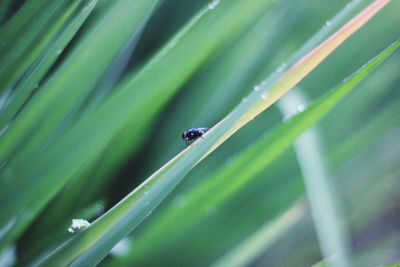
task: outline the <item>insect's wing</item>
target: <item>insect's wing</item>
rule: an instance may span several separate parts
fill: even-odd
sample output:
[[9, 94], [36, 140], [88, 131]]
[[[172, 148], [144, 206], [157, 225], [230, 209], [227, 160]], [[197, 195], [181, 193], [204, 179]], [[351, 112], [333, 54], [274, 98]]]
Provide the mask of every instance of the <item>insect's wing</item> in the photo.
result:
[[198, 128], [199, 130], [203, 132], [203, 134], [207, 132], [209, 129], [210, 128], [206, 128], [204, 127], [202, 128]]

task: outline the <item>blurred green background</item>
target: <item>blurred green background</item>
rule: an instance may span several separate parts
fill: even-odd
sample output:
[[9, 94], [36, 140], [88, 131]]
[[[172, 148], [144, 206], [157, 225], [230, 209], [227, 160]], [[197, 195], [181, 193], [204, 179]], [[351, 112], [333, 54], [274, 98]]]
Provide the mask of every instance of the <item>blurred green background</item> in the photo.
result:
[[[27, 266], [44, 257], [60, 244], [74, 236], [66, 230], [74, 217], [94, 221], [187, 146], [181, 137], [183, 130], [194, 127], [211, 127], [220, 121], [252, 91], [253, 87], [279, 68], [286, 69], [287, 60], [319, 30], [333, 31], [373, 1], [333, 1], [245, 0], [216, 2], [173, 0], [154, 1], [134, 0], [15, 1], [3, 0], [0, 4], [0, 81], [0, 131], [1, 189], [0, 266]], [[400, 37], [400, 1], [393, 1], [335, 51], [291, 92], [236, 133], [188, 173], [183, 180], [145, 219], [134, 231], [122, 239], [99, 266], [230, 266], [229, 257], [242, 256], [245, 260], [233, 259], [237, 266], [310, 266], [319, 262], [323, 266], [375, 266], [400, 262], [400, 90], [400, 55], [398, 50], [342, 101], [304, 136], [254, 175], [237, 190], [203, 210], [201, 201], [174, 213], [199, 188], [204, 188], [249, 147], [287, 122], [288, 116], [303, 109], [336, 86]], [[202, 195], [203, 200], [218, 198], [219, 191]], [[242, 166], [238, 176], [251, 171], [251, 165]], [[319, 188], [308, 175], [323, 181]], [[336, 243], [330, 239], [337, 230], [340, 235]], [[328, 254], [336, 249], [338, 243], [341, 249], [336, 256]], [[230, 181], [220, 187], [230, 188]], [[328, 206], [317, 207], [328, 200]]]

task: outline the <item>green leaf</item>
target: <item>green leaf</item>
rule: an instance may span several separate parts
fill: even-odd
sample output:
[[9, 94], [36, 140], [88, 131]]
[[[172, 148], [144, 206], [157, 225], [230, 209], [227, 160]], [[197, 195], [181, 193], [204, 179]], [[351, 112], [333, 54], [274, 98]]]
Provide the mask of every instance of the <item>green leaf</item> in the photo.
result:
[[[24, 32], [23, 35], [26, 36], [30, 36], [30, 38], [26, 38], [26, 40], [31, 40], [45, 22], [45, 17], [49, 15], [51, 10], [50, 5], [52, 1], [48, 0], [29, 0], [20, 8], [12, 18], [8, 20], [6, 24], [1, 27], [0, 32], [0, 37], [1, 41], [0, 46], [0, 59], [7, 55], [6, 54], [7, 50], [11, 47], [16, 44], [18, 39], [22, 37], [20, 32]], [[46, 5], [49, 8], [48, 11], [42, 12]], [[21, 43], [20, 46], [26, 46], [28, 43]], [[32, 23], [36, 17], [39, 21]], [[22, 31], [25, 27], [28, 31]], [[21, 48], [17, 48], [18, 51]], [[29, 25], [32, 27], [27, 27]], [[55, 3], [58, 5], [59, 3]]]
[[[138, 29], [143, 21], [153, 9], [157, 1], [125, 1], [121, 0], [113, 3], [110, 13], [104, 15], [97, 25], [91, 29], [69, 55], [65, 61], [30, 101], [5, 132], [0, 140], [1, 154], [4, 156], [19, 147], [19, 153], [13, 155], [11, 162], [7, 162], [8, 171], [3, 170], [1, 182], [6, 185], [1, 189], [1, 196], [5, 197], [4, 191], [8, 191], [8, 189], [19, 190], [20, 186], [32, 178], [33, 173], [17, 174], [10, 185], [7, 181], [7, 173], [15, 168], [19, 169], [18, 164], [22, 164], [27, 158], [38, 157], [42, 154], [43, 147], [48, 146], [49, 133], [54, 133], [70, 111], [70, 109], [80, 103], [102, 76], [110, 63], [118, 54], [127, 41]], [[24, 197], [14, 199], [19, 207], [19, 212], [23, 209], [27, 219], [26, 221], [20, 217], [11, 219], [10, 215], [0, 216], [1, 225], [9, 225], [6, 221], [20, 221], [20, 225], [11, 229], [12, 233], [6, 234], [5, 240], [12, 240], [18, 236], [30, 220], [37, 215], [38, 207], [43, 207], [51, 197], [58, 191], [60, 187], [50, 188], [48, 197], [38, 198], [39, 191], [28, 190], [32, 195], [34, 202], [29, 201], [25, 203]], [[9, 206], [9, 212], [14, 214], [18, 213], [17, 209]], [[71, 177], [63, 173], [59, 176], [66, 180]], [[42, 128], [36, 129], [40, 120]], [[28, 142], [22, 142], [29, 135]], [[115, 27], [122, 29], [115, 32]], [[27, 208], [28, 202], [31, 207]], [[25, 144], [21, 147], [21, 143]]]
[[234, 248], [212, 264], [213, 267], [220, 267], [229, 266], [233, 267], [248, 266], [269, 247], [282, 235], [290, 228], [299, 221], [305, 212], [305, 206], [301, 203], [297, 203], [275, 219], [266, 223], [257, 231], [250, 236], [246, 238], [246, 240], [240, 243]]
[[0, 26], [2, 22], [3, 23], [4, 20], [7, 12], [10, 6], [11, 2], [11, 0], [5, 0], [0, 3]]
[[[44, 51], [46, 47], [62, 28], [71, 15], [79, 6], [82, 0], [76, 0], [69, 3], [66, 1], [48, 1], [44, 12], [40, 10], [24, 24], [23, 23], [14, 26], [23, 26], [28, 27], [25, 24], [30, 23], [28, 31], [22, 31], [22, 34], [16, 34], [13, 38], [7, 39], [7, 32], [15, 34], [17, 32], [11, 27], [20, 22], [19, 20], [10, 22], [11, 25], [6, 25], [4, 31], [4, 36], [2, 42], [2, 48], [0, 51], [0, 59], [3, 63], [0, 67], [0, 91], [2, 92], [13, 87], [23, 74], [29, 67]], [[15, 19], [19, 19], [18, 14]], [[25, 12], [24, 8], [21, 12]], [[31, 3], [27, 3], [29, 6]]]
[[[31, 150], [36, 151], [50, 135], [55, 133], [61, 122], [65, 120], [74, 108], [78, 108], [101, 78], [107, 69], [109, 64], [116, 58], [126, 43], [139, 29], [144, 20], [153, 9], [158, 0], [130, 2], [120, 0], [113, 3], [110, 13], [104, 15], [102, 19], [84, 36], [60, 67], [27, 104], [3, 135], [0, 144], [3, 149], [0, 153], [0, 158], [4, 159], [19, 147], [25, 138], [29, 135], [29, 142], [24, 145], [21, 158], [33, 156]], [[36, 129], [39, 120], [42, 128]], [[133, 12], [138, 15], [132, 17]], [[115, 31], [115, 27], [121, 30]]]
[[39, 83], [61, 54], [61, 53], [77, 32], [90, 14], [97, 2], [97, 0], [90, 1], [81, 1], [77, 2], [68, 9], [65, 10], [63, 15], [59, 19], [53, 30], [48, 34], [47, 41], [42, 42], [43, 49], [40, 50], [38, 54], [29, 56], [34, 60], [33, 62], [15, 85], [10, 94], [8, 102], [1, 112], [0, 123], [0, 128], [5, 127], [16, 115], [23, 105], [31, 95], [34, 90], [39, 86]]

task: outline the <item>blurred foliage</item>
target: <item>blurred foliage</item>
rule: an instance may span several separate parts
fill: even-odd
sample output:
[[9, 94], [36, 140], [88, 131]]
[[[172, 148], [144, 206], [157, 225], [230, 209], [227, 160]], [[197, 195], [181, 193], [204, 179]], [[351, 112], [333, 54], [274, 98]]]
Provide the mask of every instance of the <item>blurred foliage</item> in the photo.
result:
[[[234, 262], [240, 266], [340, 266], [324, 250], [324, 239], [317, 230], [321, 221], [315, 211], [311, 190], [301, 162], [308, 157], [291, 144], [305, 130], [311, 128], [317, 132], [322, 155], [320, 164], [326, 169], [333, 204], [337, 209], [344, 241], [349, 262], [355, 266], [377, 266], [398, 262], [400, 253], [399, 195], [400, 185], [400, 117], [400, 55], [398, 51], [400, 1], [393, 1], [337, 49], [293, 89], [306, 99], [303, 107], [294, 104], [294, 110], [303, 111], [291, 120], [277, 105], [273, 105], [240, 129], [209, 155], [205, 145], [218, 143], [214, 137], [225, 133], [216, 131], [188, 148], [181, 139], [182, 130], [194, 127], [211, 127], [251, 100], [255, 85], [288, 69], [291, 65], [374, 1], [370, 0], [338, 1], [241, 0], [235, 1], [133, 0], [39, 0], [11, 1], [0, 1], [0, 162], [0, 266], [48, 265], [157, 266], [227, 266]], [[87, 229], [73, 235], [66, 230], [75, 217], [97, 222]]]

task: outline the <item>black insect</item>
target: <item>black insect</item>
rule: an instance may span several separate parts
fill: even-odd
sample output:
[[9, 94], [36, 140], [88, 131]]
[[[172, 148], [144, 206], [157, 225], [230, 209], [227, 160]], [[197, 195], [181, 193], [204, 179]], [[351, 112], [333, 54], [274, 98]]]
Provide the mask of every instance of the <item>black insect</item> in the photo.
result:
[[186, 130], [182, 133], [182, 137], [186, 143], [188, 145], [192, 143], [197, 139], [203, 136], [209, 129], [207, 128], [192, 128], [187, 130]]

